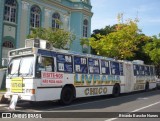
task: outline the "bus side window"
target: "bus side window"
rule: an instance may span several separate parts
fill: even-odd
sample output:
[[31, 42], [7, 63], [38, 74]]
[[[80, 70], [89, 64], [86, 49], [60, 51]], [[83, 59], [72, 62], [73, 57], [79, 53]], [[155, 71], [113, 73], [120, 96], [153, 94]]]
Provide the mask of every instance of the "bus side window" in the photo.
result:
[[133, 65], [134, 72], [134, 76], [139, 76], [140, 75], [139, 70], [139, 65]]
[[150, 75], [153, 76], [154, 74], [154, 67], [152, 66], [150, 66]]
[[89, 73], [92, 74], [100, 74], [100, 70], [99, 61], [98, 59], [88, 58], [88, 59]]
[[105, 74], [110, 75], [109, 65], [109, 61], [103, 60], [101, 60], [101, 70], [102, 74]]
[[144, 76], [145, 75], [144, 71], [145, 73], [144, 66], [143, 65], [139, 65], [140, 67], [140, 71], [139, 69], [140, 75], [140, 76]]
[[84, 57], [74, 56], [74, 65], [75, 73], [80, 73], [87, 74], [88, 73], [87, 66], [87, 59]]
[[50, 72], [54, 71], [54, 59], [51, 57], [42, 57], [42, 62], [41, 63], [37, 63], [37, 70], [40, 71], [46, 71]]
[[149, 66], [145, 66], [145, 76], [149, 76], [150, 75]]
[[119, 63], [117, 62], [110, 62], [111, 68], [111, 74], [114, 75], [120, 75]]
[[57, 59], [57, 71], [60, 72], [73, 73], [73, 63], [72, 56], [70, 55], [59, 53], [59, 55], [58, 53], [56, 57]]

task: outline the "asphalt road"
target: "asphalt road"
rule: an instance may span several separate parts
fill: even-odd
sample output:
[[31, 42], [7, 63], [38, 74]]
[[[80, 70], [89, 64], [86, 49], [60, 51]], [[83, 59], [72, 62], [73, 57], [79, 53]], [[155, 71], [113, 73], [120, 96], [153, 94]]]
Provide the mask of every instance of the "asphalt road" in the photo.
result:
[[[18, 102], [16, 109], [16, 112], [20, 113], [22, 112], [33, 113], [33, 112], [42, 114], [42, 117], [46, 116], [49, 117], [53, 117], [51, 118], [42, 119], [45, 121], [57, 121], [108, 121], [159, 121], [160, 119], [160, 90], [152, 90], [154, 91], [145, 92], [141, 92], [129, 94], [124, 94], [119, 97], [115, 98], [113, 98], [110, 96], [103, 96], [99, 97], [89, 98], [76, 99], [72, 104], [73, 105], [66, 106], [62, 106], [60, 105], [56, 102], [40, 102], [36, 104], [32, 105], [27, 102]], [[8, 112], [8, 104], [0, 104], [0, 112]], [[136, 117], [134, 116], [140, 117], [142, 118], [123, 118], [126, 117]], [[34, 121], [38, 121], [40, 119], [31, 119]], [[12, 121], [17, 121], [17, 119], [12, 119]], [[18, 119], [24, 121], [26, 119]], [[151, 118], [153, 117], [157, 117], [158, 115], [158, 118]], [[7, 119], [2, 119], [5, 120]]]

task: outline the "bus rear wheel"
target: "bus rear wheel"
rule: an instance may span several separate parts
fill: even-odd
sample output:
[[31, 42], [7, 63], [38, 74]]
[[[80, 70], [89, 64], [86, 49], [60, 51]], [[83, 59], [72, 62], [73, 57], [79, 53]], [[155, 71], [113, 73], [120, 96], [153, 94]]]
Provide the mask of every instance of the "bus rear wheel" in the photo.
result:
[[64, 105], [68, 105], [73, 101], [74, 93], [72, 89], [73, 88], [71, 88], [68, 86], [67, 86], [63, 88], [61, 94], [61, 96], [60, 103]]
[[149, 83], [148, 81], [145, 85], [145, 90], [146, 92], [149, 91]]
[[118, 97], [120, 94], [120, 88], [119, 84], [115, 84], [113, 88], [113, 89], [112, 93], [113, 97]]

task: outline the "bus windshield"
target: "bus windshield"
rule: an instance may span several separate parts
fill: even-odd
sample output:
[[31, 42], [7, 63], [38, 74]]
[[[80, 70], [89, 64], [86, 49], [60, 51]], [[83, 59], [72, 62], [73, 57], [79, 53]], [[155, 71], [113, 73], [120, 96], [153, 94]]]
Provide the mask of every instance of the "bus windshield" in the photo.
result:
[[11, 60], [11, 61], [8, 68], [8, 75], [11, 76], [29, 76], [33, 75], [33, 60], [34, 60], [33, 56], [27, 56], [25, 57], [15, 58]]

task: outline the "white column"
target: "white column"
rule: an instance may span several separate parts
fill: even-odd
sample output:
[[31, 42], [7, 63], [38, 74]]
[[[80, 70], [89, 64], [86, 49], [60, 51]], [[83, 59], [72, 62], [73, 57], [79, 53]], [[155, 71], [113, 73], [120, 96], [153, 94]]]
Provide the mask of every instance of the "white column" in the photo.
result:
[[22, 1], [22, 9], [23, 9], [27, 11], [29, 8], [29, 3], [28, 2]]

